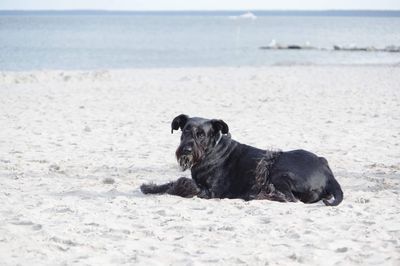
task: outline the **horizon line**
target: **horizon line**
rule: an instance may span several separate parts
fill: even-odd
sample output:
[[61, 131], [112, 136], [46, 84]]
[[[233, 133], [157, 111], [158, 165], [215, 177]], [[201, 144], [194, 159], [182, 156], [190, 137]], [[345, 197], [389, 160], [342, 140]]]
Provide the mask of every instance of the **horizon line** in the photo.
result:
[[164, 10], [160, 9], [136, 10], [109, 9], [0, 9], [0, 11], [20, 11], [24, 12], [25, 11], [29, 12], [42, 11], [83, 11], [88, 12], [86, 11], [103, 12], [241, 12], [301, 12], [333, 12], [340, 11], [338, 12], [347, 11], [359, 11], [385, 12], [389, 11], [392, 12], [399, 12], [400, 9], [174, 9]]

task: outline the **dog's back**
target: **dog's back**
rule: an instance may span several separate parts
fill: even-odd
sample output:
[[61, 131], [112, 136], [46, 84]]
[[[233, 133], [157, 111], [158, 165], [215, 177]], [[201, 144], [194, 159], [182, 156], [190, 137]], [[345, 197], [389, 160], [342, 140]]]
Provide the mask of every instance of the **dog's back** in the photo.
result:
[[200, 163], [191, 168], [191, 174], [193, 179], [202, 187], [213, 187], [212, 193], [213, 197], [226, 198], [241, 198], [246, 200], [251, 199], [251, 194], [255, 194], [254, 189], [257, 185], [257, 166], [261, 160], [267, 156], [267, 151], [256, 148], [248, 145], [242, 144], [231, 139], [230, 136], [223, 136], [213, 152], [208, 153]]

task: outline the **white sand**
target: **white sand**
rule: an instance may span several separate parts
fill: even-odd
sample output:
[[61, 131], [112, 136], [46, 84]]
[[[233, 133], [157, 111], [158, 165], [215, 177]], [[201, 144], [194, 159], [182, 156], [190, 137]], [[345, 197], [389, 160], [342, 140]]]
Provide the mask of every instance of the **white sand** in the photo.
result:
[[[146, 265], [237, 265], [400, 265], [400, 68], [384, 66], [320, 67], [295, 66], [289, 67], [128, 70], [124, 71], [0, 73], [0, 265], [85, 265], [135, 264]], [[141, 183], [150, 181], [163, 183], [191, 173], [180, 173], [173, 154], [179, 142], [179, 133], [170, 135], [170, 121], [180, 113], [224, 120], [229, 124], [233, 139], [259, 147], [287, 150], [299, 148], [307, 149], [327, 158], [345, 193], [345, 200], [337, 207], [327, 207], [322, 204], [282, 203], [260, 201], [187, 199], [171, 196], [143, 196], [138, 188]], [[107, 185], [110, 178], [116, 182]]]

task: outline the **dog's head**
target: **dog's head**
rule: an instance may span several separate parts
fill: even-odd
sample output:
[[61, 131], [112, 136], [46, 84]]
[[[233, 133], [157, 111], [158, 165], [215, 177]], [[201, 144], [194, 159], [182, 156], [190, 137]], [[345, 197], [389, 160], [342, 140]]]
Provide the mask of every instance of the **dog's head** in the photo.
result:
[[218, 143], [223, 134], [228, 134], [229, 130], [228, 125], [223, 120], [215, 119], [207, 119], [195, 117], [191, 118], [187, 115], [181, 114], [173, 119], [171, 126], [171, 133], [175, 130], [181, 129], [181, 141], [179, 146], [176, 151], [177, 160], [183, 171], [191, 168], [202, 161], [205, 155], [213, 150]]

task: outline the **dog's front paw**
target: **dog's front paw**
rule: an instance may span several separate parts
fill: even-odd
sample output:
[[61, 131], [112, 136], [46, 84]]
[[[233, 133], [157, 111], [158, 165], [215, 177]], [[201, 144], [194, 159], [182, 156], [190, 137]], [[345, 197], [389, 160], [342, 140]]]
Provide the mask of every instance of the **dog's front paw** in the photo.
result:
[[162, 194], [167, 192], [171, 187], [173, 183], [171, 182], [169, 183], [168, 183], [160, 185], [152, 184], [154, 183], [143, 184], [140, 186], [140, 190], [145, 194]]
[[147, 183], [149, 184], [142, 184], [140, 187], [141, 192], [144, 194], [151, 194], [158, 193], [153, 191], [156, 191], [156, 187], [158, 186], [152, 183]]

